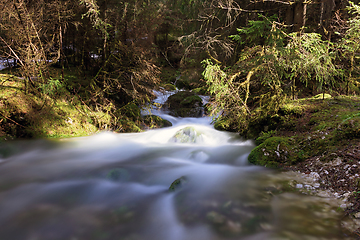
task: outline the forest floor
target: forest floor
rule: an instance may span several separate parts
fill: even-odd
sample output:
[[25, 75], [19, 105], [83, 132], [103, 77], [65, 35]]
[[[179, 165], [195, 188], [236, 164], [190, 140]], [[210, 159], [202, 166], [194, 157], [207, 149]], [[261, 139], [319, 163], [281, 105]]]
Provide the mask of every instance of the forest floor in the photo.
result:
[[[339, 210], [344, 212], [346, 216], [353, 219], [355, 225], [351, 227], [356, 239], [360, 239], [360, 98], [345, 96], [331, 97], [324, 99], [318, 97], [290, 101], [281, 108], [276, 116], [272, 117], [266, 128], [272, 129], [262, 133], [255, 139], [257, 146], [249, 156], [249, 161], [257, 164], [297, 172], [303, 180], [293, 183], [294, 187], [303, 192], [320, 196], [335, 198], [340, 200]], [[311, 183], [307, 184], [309, 179]]]

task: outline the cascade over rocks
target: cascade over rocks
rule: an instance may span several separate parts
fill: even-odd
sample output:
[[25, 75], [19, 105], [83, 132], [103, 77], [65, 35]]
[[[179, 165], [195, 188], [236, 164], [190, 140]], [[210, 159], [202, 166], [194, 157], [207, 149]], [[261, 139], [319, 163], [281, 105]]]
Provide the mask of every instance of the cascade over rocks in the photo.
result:
[[203, 103], [202, 105], [202, 100], [199, 96], [192, 92], [188, 91], [179, 91], [179, 92], [169, 97], [164, 106], [167, 111], [169, 111], [169, 114], [176, 117], [200, 117], [204, 114]]

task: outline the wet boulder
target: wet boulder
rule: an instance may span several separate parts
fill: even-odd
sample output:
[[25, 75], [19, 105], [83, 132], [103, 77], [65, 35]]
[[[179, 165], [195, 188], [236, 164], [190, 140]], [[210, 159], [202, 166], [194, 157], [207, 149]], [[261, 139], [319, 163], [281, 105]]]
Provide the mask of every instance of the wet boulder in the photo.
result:
[[171, 184], [169, 188], [169, 192], [172, 192], [181, 188], [188, 182], [187, 178], [184, 176], [181, 177], [177, 179]]
[[204, 114], [203, 103], [202, 105], [202, 100], [199, 96], [192, 92], [188, 91], [181, 91], [169, 97], [165, 104], [165, 108], [169, 113], [171, 115], [177, 117], [200, 117]]
[[185, 143], [193, 143], [202, 142], [202, 133], [198, 132], [194, 127], [185, 127], [185, 128], [178, 130], [175, 134], [170, 140], [170, 142]]

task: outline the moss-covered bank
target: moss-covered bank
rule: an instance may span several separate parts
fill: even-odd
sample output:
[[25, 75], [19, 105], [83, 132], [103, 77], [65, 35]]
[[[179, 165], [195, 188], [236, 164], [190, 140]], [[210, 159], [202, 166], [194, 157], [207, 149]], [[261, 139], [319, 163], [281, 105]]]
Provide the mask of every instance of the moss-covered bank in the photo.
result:
[[71, 85], [80, 80], [75, 78], [75, 76], [68, 73], [65, 80], [60, 81], [59, 78], [53, 78], [46, 84], [39, 84], [40, 87], [30, 89], [30, 91], [25, 91], [24, 80], [12, 74], [0, 74], [0, 140], [6, 140], [26, 138], [64, 138], [90, 135], [100, 131], [108, 130], [118, 132], [138, 132], [149, 128], [169, 126], [169, 123], [163, 123], [164, 120], [158, 117], [153, 117], [150, 122], [148, 117], [144, 119], [141, 115], [138, 105], [134, 100], [126, 104], [116, 106], [113, 102], [102, 103], [92, 102], [90, 98], [85, 101], [87, 92], [76, 94], [71, 93]]
[[249, 128], [247, 134], [251, 136], [255, 136], [257, 146], [252, 152], [248, 159], [255, 164], [268, 165], [278, 167], [296, 164], [310, 158], [319, 157], [321, 161], [330, 161], [333, 157], [333, 153], [350, 146], [358, 146], [360, 138], [360, 98], [354, 97], [339, 96], [339, 97], [323, 99], [310, 98], [294, 101], [290, 101], [281, 107], [277, 114], [271, 116], [267, 116], [262, 119], [256, 119], [257, 124], [251, 123]]
[[355, 214], [360, 211], [360, 202], [356, 199], [360, 199], [360, 97], [338, 96], [323, 99], [316, 97], [289, 101], [282, 106], [276, 114], [256, 119], [253, 119], [244, 135], [253, 137], [257, 146], [252, 151], [248, 158], [251, 163], [269, 167], [296, 171], [303, 174], [316, 177], [321, 189], [325, 189], [345, 198], [344, 208], [348, 214]]

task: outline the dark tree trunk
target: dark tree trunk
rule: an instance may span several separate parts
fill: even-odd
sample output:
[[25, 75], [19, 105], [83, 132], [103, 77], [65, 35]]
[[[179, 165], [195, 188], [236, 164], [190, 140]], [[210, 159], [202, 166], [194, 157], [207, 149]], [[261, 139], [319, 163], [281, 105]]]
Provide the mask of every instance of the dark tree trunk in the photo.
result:
[[330, 26], [330, 22], [332, 15], [332, 13], [335, 8], [335, 0], [322, 0], [320, 10], [320, 19], [319, 24], [322, 28], [321, 31], [323, 34], [324, 35], [328, 35], [329, 28]]
[[289, 25], [290, 26], [294, 24], [294, 9], [293, 5], [290, 5], [286, 10], [286, 16], [285, 20], [286, 18], [285, 22], [286, 20], [286, 25]]
[[302, 2], [296, 2], [294, 8], [294, 31], [297, 32], [301, 30], [304, 25], [305, 27], [306, 18], [306, 14], [307, 4]]

